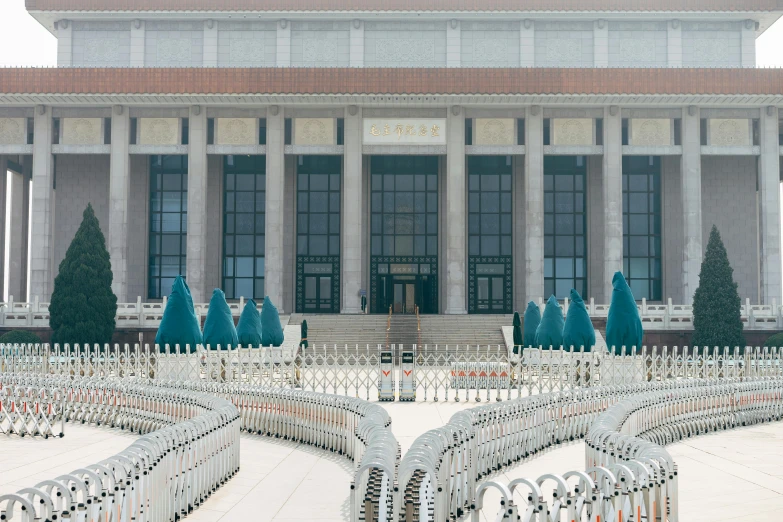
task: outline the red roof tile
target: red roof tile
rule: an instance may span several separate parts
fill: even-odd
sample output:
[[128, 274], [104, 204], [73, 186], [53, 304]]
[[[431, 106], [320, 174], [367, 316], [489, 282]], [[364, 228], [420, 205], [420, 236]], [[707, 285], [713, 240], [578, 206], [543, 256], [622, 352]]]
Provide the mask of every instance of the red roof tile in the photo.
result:
[[782, 0], [26, 0], [26, 8], [31, 11], [247, 11], [675, 11], [783, 11]]
[[783, 95], [783, 69], [591, 69], [521, 68], [499, 69], [441, 68], [413, 69], [385, 68], [81, 68], [0, 68], [0, 94], [334, 94], [531, 94], [627, 94], [650, 95], [704, 94], [719, 95], [744, 94]]

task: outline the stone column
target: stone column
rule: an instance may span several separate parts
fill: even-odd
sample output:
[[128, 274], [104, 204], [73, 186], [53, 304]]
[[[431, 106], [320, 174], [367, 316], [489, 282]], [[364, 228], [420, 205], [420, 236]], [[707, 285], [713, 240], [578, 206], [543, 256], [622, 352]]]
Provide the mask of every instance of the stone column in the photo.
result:
[[678, 20], [671, 20], [668, 24], [667, 29], [668, 63], [668, 67], [682, 67], [682, 31], [681, 22]]
[[445, 230], [446, 234], [446, 314], [466, 314], [466, 263], [467, 255], [466, 216], [467, 212], [466, 201], [465, 131], [465, 123], [464, 108], [457, 106], [451, 106], [447, 118], [447, 165]]
[[8, 295], [13, 296], [16, 301], [22, 302], [27, 300], [27, 240], [29, 205], [29, 177], [24, 173], [11, 172], [9, 179], [10, 201], [10, 216], [9, 261], [8, 265], [9, 275], [9, 282]]
[[594, 67], [609, 67], [609, 30], [607, 20], [601, 19], [595, 22], [593, 31], [594, 31], [593, 39], [594, 43]]
[[741, 66], [744, 67], [752, 68], [756, 66], [756, 21], [748, 19], [743, 22], [741, 37]]
[[112, 110], [111, 125], [109, 224], [108, 245], [113, 275], [112, 289], [120, 303], [129, 301], [128, 290], [128, 263], [127, 259], [128, 231], [128, 210], [130, 187], [130, 167], [129, 144], [130, 121], [128, 108], [116, 106]]
[[30, 300], [38, 297], [41, 302], [49, 302], [53, 288], [52, 268], [53, 258], [53, 173], [52, 138], [52, 111], [50, 107], [36, 105], [34, 113], [34, 134], [32, 176], [32, 197], [30, 281]]
[[290, 67], [291, 32], [291, 26], [290, 21], [284, 19], [279, 21], [277, 25], [276, 42], [276, 67]]
[[212, 19], [204, 21], [203, 46], [203, 67], [217, 67], [218, 63], [218, 25], [216, 21]]
[[0, 156], [0, 299], [4, 296], [5, 286], [4, 288], [5, 272], [5, 250], [6, 238], [5, 234], [6, 228], [6, 208], [8, 185], [8, 178], [7, 157]]
[[525, 201], [525, 287], [527, 299], [538, 302], [544, 298], [544, 189], [543, 112], [541, 106], [533, 106], [527, 109], [525, 124], [526, 138], [525, 173], [524, 177]]
[[623, 269], [623, 216], [622, 193], [622, 119], [619, 107], [613, 106], [605, 109], [603, 126], [604, 132], [604, 144], [602, 190], [603, 194], [603, 282], [602, 292], [593, 292], [593, 294], [602, 297], [604, 303], [610, 303], [612, 290], [611, 283], [614, 273]]
[[145, 63], [145, 28], [144, 21], [140, 20], [133, 20], [131, 23], [130, 50], [130, 67], [143, 67]]
[[772, 304], [773, 300], [779, 305], [782, 303], [783, 281], [781, 270], [780, 161], [779, 130], [779, 115], [777, 107], [768, 107], [761, 110], [761, 154], [759, 160], [759, 199], [761, 252], [760, 297], [762, 304]]
[[461, 31], [460, 20], [453, 19], [447, 22], [446, 43], [446, 55], [447, 67], [460, 67], [461, 61]]
[[693, 296], [698, 285], [703, 252], [702, 229], [701, 152], [700, 123], [700, 111], [698, 107], [692, 106], [683, 110], [682, 125], [681, 195], [682, 199], [683, 217], [682, 223], [683, 229], [684, 247], [682, 268], [683, 304], [692, 304]]
[[535, 25], [534, 20], [526, 19], [522, 21], [520, 29], [520, 67], [535, 67]]
[[265, 230], [265, 293], [278, 308], [279, 312], [283, 313], [283, 295], [284, 287], [283, 270], [284, 238], [283, 229], [284, 219], [285, 157], [284, 152], [285, 138], [284, 112], [279, 106], [271, 106], [267, 114], [266, 195]]
[[72, 22], [68, 20], [60, 20], [56, 23], [57, 45], [57, 63], [58, 67], [68, 67], [72, 65]]
[[364, 191], [362, 169], [363, 164], [362, 145], [362, 116], [361, 107], [351, 106], [346, 109], [344, 117], [344, 161], [342, 209], [341, 221], [342, 225], [342, 251], [341, 255], [342, 287], [341, 313], [361, 313], [361, 298], [358, 293], [362, 288], [362, 270], [364, 259], [362, 248], [362, 225], [363, 221], [362, 204], [362, 195]]
[[206, 221], [207, 209], [206, 203], [208, 174], [207, 170], [207, 124], [206, 111], [201, 106], [192, 106], [189, 113], [188, 189], [187, 194], [188, 207], [187, 218], [187, 240], [186, 279], [192, 295], [194, 303], [203, 303], [208, 301], [211, 294], [206, 287], [206, 263], [207, 255], [220, 255], [214, 252], [207, 252], [207, 225]]
[[362, 20], [355, 19], [351, 22], [350, 31], [349, 63], [351, 67], [364, 67], [364, 25]]

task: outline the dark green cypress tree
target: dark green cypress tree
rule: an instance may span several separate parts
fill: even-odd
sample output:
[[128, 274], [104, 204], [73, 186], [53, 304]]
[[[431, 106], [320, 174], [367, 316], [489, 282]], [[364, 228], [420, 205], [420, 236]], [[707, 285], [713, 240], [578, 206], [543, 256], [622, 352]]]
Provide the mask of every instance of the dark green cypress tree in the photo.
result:
[[83, 220], [59, 267], [50, 304], [50, 325], [52, 329], [52, 342], [60, 344], [102, 344], [110, 343], [115, 327], [115, 319], [117, 308], [117, 298], [114, 294], [111, 287], [113, 276], [111, 268], [110, 256], [106, 248], [105, 239], [91, 205], [88, 205], [83, 214]]
[[725, 247], [721, 239], [718, 229], [713, 225], [699, 276], [699, 285], [694, 295], [693, 308], [694, 333], [692, 345], [701, 348], [728, 347], [732, 349], [736, 347], [745, 348], [745, 343], [741, 318], [741, 302], [737, 289], [737, 284], [733, 279], [733, 269], [730, 265]]

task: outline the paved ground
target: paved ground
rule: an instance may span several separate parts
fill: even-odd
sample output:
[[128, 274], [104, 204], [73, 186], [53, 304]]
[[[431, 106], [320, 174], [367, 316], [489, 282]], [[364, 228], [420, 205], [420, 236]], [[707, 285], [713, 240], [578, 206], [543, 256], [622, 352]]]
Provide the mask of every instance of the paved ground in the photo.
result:
[[[331, 522], [348, 520], [348, 493], [350, 481], [350, 462], [342, 457], [308, 447], [260, 437], [242, 435], [242, 467], [238, 475], [188, 518], [192, 522], [243, 522], [251, 519], [258, 522], [289, 522], [305, 520]], [[680, 468], [680, 508], [682, 522], [777, 522], [783, 519], [783, 422], [718, 433], [691, 440], [668, 447]], [[46, 440], [0, 436], [0, 495], [15, 491], [117, 453], [129, 445], [136, 436], [116, 430], [69, 424], [64, 439]], [[454, 412], [476, 403], [442, 403], [386, 404], [393, 418], [393, 428], [405, 453], [418, 434], [446, 423]], [[522, 476], [534, 479], [547, 472], [560, 473], [584, 467], [584, 450], [581, 442], [553, 449], [495, 479], [506, 481]], [[488, 522], [495, 520], [495, 513], [487, 510], [484, 519]], [[487, 497], [487, 506], [497, 505], [490, 493]]]

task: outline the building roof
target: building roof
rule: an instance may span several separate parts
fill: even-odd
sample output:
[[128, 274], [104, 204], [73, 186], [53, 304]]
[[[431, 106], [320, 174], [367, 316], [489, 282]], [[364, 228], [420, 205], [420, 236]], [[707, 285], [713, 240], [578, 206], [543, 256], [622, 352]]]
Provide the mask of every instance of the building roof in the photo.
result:
[[246, 11], [313, 12], [336, 11], [379, 12], [418, 11], [441, 12], [486, 12], [491, 11], [536, 12], [568, 11], [581, 12], [591, 11], [638, 12], [767, 12], [783, 10], [783, 0], [25, 0], [28, 11], [147, 11], [154, 12], [177, 11]]
[[700, 69], [680, 68], [658, 69], [554, 68], [411, 68], [98, 68], [0, 68], [0, 95], [19, 94], [168, 95], [172, 94], [195, 95], [396, 95], [679, 95], [754, 95], [783, 96], [783, 69]]

